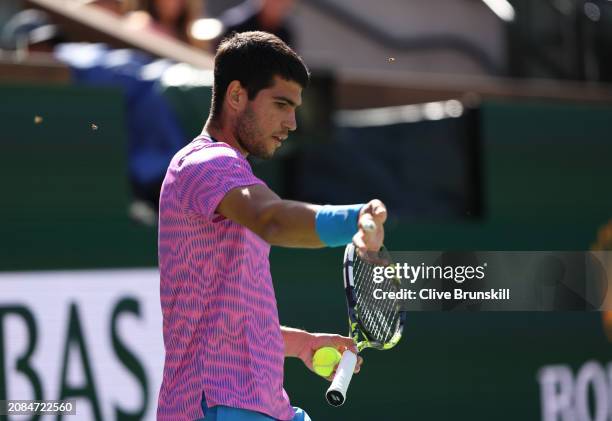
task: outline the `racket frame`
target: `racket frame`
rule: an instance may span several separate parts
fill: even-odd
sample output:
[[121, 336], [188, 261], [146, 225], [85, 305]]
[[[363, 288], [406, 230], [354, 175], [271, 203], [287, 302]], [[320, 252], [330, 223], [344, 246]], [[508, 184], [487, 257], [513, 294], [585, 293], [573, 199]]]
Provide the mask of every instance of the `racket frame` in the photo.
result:
[[400, 311], [394, 334], [388, 342], [382, 343], [369, 339], [367, 331], [359, 319], [356, 308], [356, 297], [353, 271], [355, 259], [357, 257], [357, 250], [353, 244], [348, 244], [345, 249], [343, 264], [343, 275], [349, 322], [349, 336], [353, 338], [359, 352], [367, 348], [372, 348], [382, 350], [390, 349], [397, 345], [401, 338], [405, 320], [405, 312]]
[[[385, 350], [395, 347], [401, 338], [406, 314], [404, 311], [399, 311], [399, 315], [393, 336], [387, 342], [383, 343], [371, 340], [366, 333], [367, 331], [359, 319], [356, 308], [356, 300], [354, 277], [353, 272], [355, 260], [357, 256], [357, 252], [353, 244], [348, 244], [345, 249], [343, 264], [343, 275], [346, 299], [349, 321], [349, 335], [354, 341], [357, 347], [358, 353], [367, 348], [372, 348], [381, 350]], [[328, 403], [333, 406], [339, 406], [343, 405], [346, 399], [346, 395], [358, 357], [351, 350], [346, 350], [343, 354], [340, 362], [337, 367], [335, 376], [325, 395]], [[399, 280], [395, 280], [399, 284]]]

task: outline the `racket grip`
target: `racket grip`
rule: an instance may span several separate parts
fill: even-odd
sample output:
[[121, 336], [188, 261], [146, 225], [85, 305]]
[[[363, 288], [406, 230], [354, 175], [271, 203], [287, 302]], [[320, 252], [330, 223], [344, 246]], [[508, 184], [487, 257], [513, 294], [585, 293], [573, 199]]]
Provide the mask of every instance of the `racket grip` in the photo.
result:
[[357, 358], [356, 354], [349, 350], [345, 350], [343, 354], [340, 362], [337, 367], [335, 376], [329, 388], [326, 393], [326, 399], [329, 404], [336, 407], [341, 405], [345, 402], [347, 390], [353, 374], [353, 372], [357, 362]]

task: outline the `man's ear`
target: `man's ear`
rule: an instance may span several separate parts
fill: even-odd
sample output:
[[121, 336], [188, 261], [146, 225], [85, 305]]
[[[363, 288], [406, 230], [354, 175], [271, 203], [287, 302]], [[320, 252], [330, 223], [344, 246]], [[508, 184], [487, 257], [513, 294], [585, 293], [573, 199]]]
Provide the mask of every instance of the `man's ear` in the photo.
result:
[[239, 81], [234, 80], [227, 86], [226, 96], [225, 100], [230, 108], [231, 109], [237, 111], [242, 111], [245, 105], [248, 100], [247, 93], [246, 89], [244, 89]]

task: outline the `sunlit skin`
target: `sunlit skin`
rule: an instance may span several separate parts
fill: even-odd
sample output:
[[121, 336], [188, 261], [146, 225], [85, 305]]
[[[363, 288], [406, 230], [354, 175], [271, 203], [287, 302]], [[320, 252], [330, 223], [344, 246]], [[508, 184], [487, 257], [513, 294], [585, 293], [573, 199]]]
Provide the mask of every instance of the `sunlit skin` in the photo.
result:
[[91, 4], [110, 12], [116, 15], [120, 15], [122, 11], [122, 4], [120, 1], [114, 0], [95, 0], [95, 1], [91, 3]]
[[181, 23], [180, 20], [184, 13], [188, 13], [186, 9], [188, 5], [187, 0], [149, 0], [149, 1], [156, 13], [139, 10], [126, 14], [126, 24], [134, 30], [141, 30], [146, 28], [155, 30], [155, 31], [180, 40], [184, 32], [184, 28], [180, 28]]
[[241, 152], [244, 156], [251, 155], [264, 159], [271, 158], [282, 143], [297, 126], [296, 119], [296, 110], [302, 103], [301, 93], [302, 89], [298, 83], [275, 76], [272, 85], [259, 91], [253, 100], [249, 100], [247, 91], [238, 81], [234, 81], [229, 84], [224, 101], [221, 121], [208, 121], [204, 129], [214, 137], [227, 143]]
[[185, 6], [185, 0], [155, 0], [155, 7], [159, 16], [160, 23], [168, 25], [173, 25], [175, 21], [179, 18]]
[[258, 19], [264, 28], [274, 29], [280, 26], [292, 11], [294, 7], [295, 0], [264, 0]]

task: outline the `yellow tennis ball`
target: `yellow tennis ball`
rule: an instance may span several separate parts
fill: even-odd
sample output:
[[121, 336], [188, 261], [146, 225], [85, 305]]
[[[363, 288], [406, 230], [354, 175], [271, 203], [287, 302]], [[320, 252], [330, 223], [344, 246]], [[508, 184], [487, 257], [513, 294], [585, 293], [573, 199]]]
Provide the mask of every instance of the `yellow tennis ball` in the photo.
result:
[[333, 372], [336, 366], [339, 362], [341, 358], [341, 354], [336, 348], [330, 347], [322, 347], [316, 351], [313, 357], [313, 368], [316, 373], [322, 377], [326, 377], [330, 376]]

